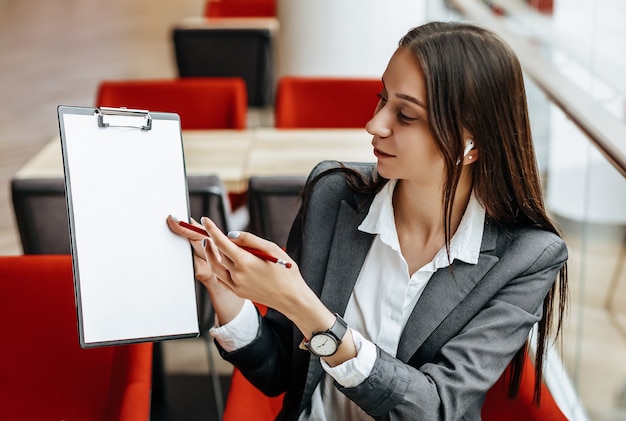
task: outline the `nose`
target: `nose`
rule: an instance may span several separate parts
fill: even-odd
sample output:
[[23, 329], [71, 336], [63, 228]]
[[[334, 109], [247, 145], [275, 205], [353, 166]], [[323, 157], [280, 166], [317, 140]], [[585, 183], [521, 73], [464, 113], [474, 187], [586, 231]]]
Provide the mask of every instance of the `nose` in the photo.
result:
[[390, 136], [392, 132], [389, 120], [386, 115], [387, 114], [384, 107], [376, 110], [374, 114], [371, 118], [366, 125], [366, 129], [369, 134], [380, 137], [384, 138]]

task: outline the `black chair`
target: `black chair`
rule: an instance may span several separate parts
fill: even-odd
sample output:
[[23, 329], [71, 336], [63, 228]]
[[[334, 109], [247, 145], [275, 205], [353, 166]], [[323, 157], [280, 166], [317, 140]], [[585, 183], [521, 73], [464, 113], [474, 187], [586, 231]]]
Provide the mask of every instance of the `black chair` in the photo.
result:
[[[14, 211], [22, 248], [24, 254], [70, 254], [70, 247], [68, 216], [65, 196], [64, 179], [58, 178], [23, 179], [16, 178], [11, 181], [11, 192]], [[221, 180], [215, 175], [205, 176], [187, 176], [189, 196], [190, 213], [193, 218], [198, 220], [203, 216], [210, 216], [222, 230], [227, 232], [230, 227], [230, 209], [227, 195]]]
[[223, 232], [227, 232], [230, 228], [230, 208], [229, 201], [225, 187], [217, 175], [207, 175], [205, 176], [187, 176], [187, 182], [188, 186], [190, 211], [191, 217], [198, 221], [203, 216], [209, 216]]
[[[11, 192], [16, 221], [24, 254], [70, 254], [69, 226], [63, 178], [21, 179], [16, 178], [11, 181]], [[190, 215], [198, 221], [203, 216], [208, 216], [226, 233], [230, 226], [230, 208], [226, 191], [219, 177], [215, 175], [187, 176], [187, 182], [189, 195]], [[195, 283], [200, 331], [207, 343], [207, 352], [218, 414], [220, 419], [223, 412], [223, 401], [221, 388], [212, 353], [210, 339], [206, 333], [213, 324], [214, 314], [207, 291], [199, 282]], [[164, 362], [160, 342], [155, 342], [153, 350], [153, 405], [166, 405]], [[168, 410], [160, 408], [161, 412]]]
[[[65, 195], [64, 180], [60, 178], [20, 179], [11, 180], [11, 191], [15, 217], [24, 254], [70, 254], [69, 226]], [[226, 190], [218, 176], [214, 175], [188, 176], [187, 180], [189, 195], [190, 213], [193, 218], [199, 221], [202, 216], [208, 216], [226, 233], [230, 228], [230, 209]], [[197, 295], [201, 329], [205, 330], [213, 324], [212, 310], [205, 289], [197, 283]]]
[[[206, 176], [189, 176], [187, 180], [189, 195], [190, 216], [198, 222], [202, 216], [209, 216], [223, 232], [227, 232], [231, 228], [230, 215], [230, 204], [226, 190], [218, 176], [214, 175]], [[213, 326], [215, 315], [208, 293], [204, 286], [198, 282], [195, 283], [198, 310], [199, 324], [201, 335], [205, 342], [216, 408], [217, 419], [221, 419], [224, 411], [224, 400], [219, 375], [216, 370], [216, 365], [212, 349], [212, 339], [208, 334], [209, 328]]]
[[41, 179], [12, 179], [11, 184], [11, 190], [14, 213], [24, 255], [25, 254], [70, 254], [70, 244], [68, 218], [65, 195], [64, 180], [60, 178], [43, 178]]
[[248, 191], [249, 231], [257, 235], [274, 242], [280, 246], [285, 248], [290, 229], [300, 206], [300, 194], [306, 182], [307, 176], [253, 176], [249, 178]]
[[180, 26], [173, 29], [173, 40], [175, 56], [179, 77], [222, 77], [239, 76], [245, 80], [247, 88], [248, 105], [262, 107], [272, 103], [273, 83], [272, 35], [271, 29], [241, 28], [190, 27]]

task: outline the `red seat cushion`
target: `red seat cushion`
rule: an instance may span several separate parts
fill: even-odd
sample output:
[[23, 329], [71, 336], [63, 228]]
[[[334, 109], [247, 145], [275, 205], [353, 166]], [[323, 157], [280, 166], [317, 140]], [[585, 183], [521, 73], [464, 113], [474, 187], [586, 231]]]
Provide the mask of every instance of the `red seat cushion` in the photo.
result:
[[152, 344], [143, 344], [82, 349], [79, 344], [71, 260], [70, 255], [29, 255], [25, 256], [0, 256], [0, 296], [3, 300], [0, 312], [3, 321], [3, 344], [0, 348], [0, 394], [2, 401], [0, 408], [0, 420], [119, 420], [121, 411], [141, 417], [128, 419], [147, 419], [150, 405], [150, 385]]

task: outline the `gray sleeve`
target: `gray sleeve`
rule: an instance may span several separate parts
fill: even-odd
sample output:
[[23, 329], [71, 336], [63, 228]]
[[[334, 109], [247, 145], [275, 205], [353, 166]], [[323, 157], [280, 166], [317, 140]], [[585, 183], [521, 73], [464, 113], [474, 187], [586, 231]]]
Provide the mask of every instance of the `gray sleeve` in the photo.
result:
[[[415, 368], [378, 349], [377, 359], [371, 374], [364, 382], [354, 388], [344, 388], [336, 383], [338, 389], [376, 419], [405, 420], [439, 420], [480, 419], [480, 411], [487, 391], [495, 383], [517, 351], [523, 346], [533, 325], [541, 319], [543, 301], [567, 257], [567, 251], [564, 243], [558, 238], [532, 259], [528, 259], [525, 264], [505, 286], [497, 291], [463, 327], [443, 344], [433, 359], [420, 367]], [[507, 276], [507, 272], [501, 268], [488, 275], [481, 282], [489, 282], [489, 276]], [[467, 303], [462, 303], [457, 310], [461, 312]], [[511, 263], [506, 256], [501, 263]], [[455, 317], [454, 311], [449, 317]], [[467, 300], [472, 300], [471, 293]]]

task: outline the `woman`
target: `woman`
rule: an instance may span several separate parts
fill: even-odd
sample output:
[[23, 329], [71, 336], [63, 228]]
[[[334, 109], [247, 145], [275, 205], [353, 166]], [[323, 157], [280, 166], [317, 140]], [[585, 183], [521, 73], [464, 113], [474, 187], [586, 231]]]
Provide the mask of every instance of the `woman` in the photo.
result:
[[[379, 103], [368, 125], [377, 165], [322, 163], [312, 172], [304, 192], [302, 211], [294, 223], [286, 253], [273, 244], [245, 232], [230, 232], [226, 238], [206, 217], [202, 221], [212, 240], [200, 242], [203, 237], [168, 220], [171, 230], [190, 239], [195, 251], [196, 276], [209, 290], [220, 326], [212, 329], [223, 357], [239, 368], [259, 389], [271, 396], [286, 392], [280, 420], [382, 419], [431, 420], [479, 419], [484, 396], [513, 358], [518, 363], [515, 372], [519, 374], [530, 329], [539, 322], [537, 372], [541, 370], [543, 354], [553, 318], [553, 302], [559, 297], [556, 319], [561, 322], [566, 292], [566, 247], [545, 211], [529, 125], [522, 74], [515, 55], [494, 33], [462, 23], [430, 23], [413, 29], [403, 38], [385, 70]], [[289, 269], [258, 258], [238, 246], [254, 247], [294, 264]], [[261, 318], [250, 301], [266, 305], [271, 309]], [[512, 378], [513, 392], [519, 382], [519, 375]]]

